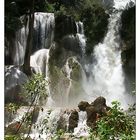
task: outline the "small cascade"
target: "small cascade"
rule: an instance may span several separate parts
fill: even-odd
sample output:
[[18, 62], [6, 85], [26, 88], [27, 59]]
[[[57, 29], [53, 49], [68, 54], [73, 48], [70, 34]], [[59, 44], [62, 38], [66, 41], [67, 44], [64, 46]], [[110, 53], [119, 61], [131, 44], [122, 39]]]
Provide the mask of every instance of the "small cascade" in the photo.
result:
[[84, 34], [84, 28], [83, 23], [79, 21], [80, 22], [76, 22], [77, 30], [77, 36], [79, 41], [79, 45], [80, 45], [82, 51], [82, 55], [86, 54], [85, 53], [86, 42], [86, 38]]
[[31, 56], [30, 64], [33, 69], [34, 69], [35, 73], [38, 73], [45, 74], [45, 75], [48, 80], [48, 68], [49, 54], [49, 49], [41, 49], [37, 51]]
[[[41, 49], [37, 51], [31, 56], [30, 64], [33, 69], [35, 72], [35, 73], [39, 73], [45, 75], [45, 78], [48, 83], [49, 83], [49, 70], [48, 72], [49, 62], [49, 53], [50, 49]], [[48, 84], [46, 88], [48, 95], [47, 101], [46, 104], [47, 107], [51, 107], [55, 104], [51, 97], [49, 86], [49, 84]]]
[[88, 137], [89, 135], [89, 128], [86, 123], [87, 121], [87, 115], [86, 111], [80, 111], [79, 113], [78, 111], [79, 118], [78, 125], [74, 130], [74, 131], [73, 135], [77, 137], [83, 137], [81, 136], [85, 137]]
[[[55, 108], [49, 109], [44, 106], [42, 111], [42, 108], [39, 113], [39, 116], [36, 122], [33, 126], [32, 131], [30, 135], [31, 138], [35, 140], [41, 139], [42, 138], [43, 140], [48, 139], [48, 140], [53, 138], [55, 134], [56, 134], [59, 121], [62, 116], [63, 120], [61, 120], [64, 126], [67, 126], [65, 127], [66, 131], [68, 131], [69, 121], [70, 114], [67, 110], [60, 108]], [[26, 135], [25, 136], [26, 138]]]
[[69, 100], [69, 95], [71, 87], [72, 81], [71, 76], [72, 68], [70, 68], [68, 60], [67, 61], [65, 67], [66, 69], [67, 77], [69, 80], [69, 85], [67, 89], [66, 98], [66, 103], [68, 106]]
[[[49, 48], [51, 45], [54, 39], [54, 25], [55, 27], [54, 18], [54, 14], [52, 13], [47, 13], [37, 12], [36, 14], [35, 12], [34, 28], [33, 45], [33, 51], [35, 51], [42, 48]], [[14, 61], [14, 65], [22, 65], [24, 62], [24, 58], [26, 47], [27, 38], [29, 30], [28, 28], [29, 22], [28, 17], [24, 16], [20, 18], [22, 19], [21, 20], [25, 19], [27, 20], [26, 25], [24, 25], [21, 29], [16, 32], [15, 42], [15, 46], [14, 53], [15, 54], [13, 59]]]
[[36, 123], [35, 123], [33, 127], [32, 132], [30, 135], [31, 138], [36, 140], [40, 138], [44, 139], [43, 140], [47, 139], [51, 139], [51, 138], [55, 133], [57, 129], [57, 123], [60, 118], [62, 112], [60, 108], [52, 109], [54, 110], [46, 109], [46, 107], [45, 107], [42, 109], [44, 110], [39, 112], [39, 116]]
[[[67, 79], [69, 80], [67, 88], [66, 93], [64, 91], [62, 98], [63, 101], [64, 99], [64, 105], [68, 106], [69, 107], [73, 106], [73, 107], [77, 105], [79, 101], [80, 102], [82, 100], [86, 99], [86, 98], [82, 92], [85, 92], [81, 90], [80, 94], [78, 90], [78, 93], [76, 90], [77, 95], [75, 100], [75, 96], [76, 95], [72, 94], [72, 90], [73, 91], [78, 87], [74, 87], [75, 81], [79, 83], [80, 86], [81, 84], [81, 89], [83, 85], [82, 84], [82, 80], [87, 78], [86, 77], [86, 76], [82, 66], [78, 61], [76, 57], [69, 57], [66, 62], [64, 69], [64, 70], [66, 74]], [[75, 71], [79, 71], [79, 75], [75, 73], [77, 72]], [[77, 79], [76, 77], [77, 75]]]

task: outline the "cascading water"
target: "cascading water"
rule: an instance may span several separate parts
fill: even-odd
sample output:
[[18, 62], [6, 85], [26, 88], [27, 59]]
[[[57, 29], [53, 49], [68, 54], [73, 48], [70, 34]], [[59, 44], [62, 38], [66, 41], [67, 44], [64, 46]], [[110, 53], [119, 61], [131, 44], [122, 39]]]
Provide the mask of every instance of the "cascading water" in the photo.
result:
[[133, 103], [133, 99], [130, 94], [129, 96], [126, 92], [124, 82], [124, 76], [121, 61], [121, 46], [120, 42], [121, 42], [119, 33], [119, 29], [121, 25], [120, 23], [120, 19], [122, 12], [122, 8], [124, 9], [128, 1], [119, 1], [115, 0], [115, 6], [116, 10], [114, 10], [110, 16], [109, 20], [108, 31], [104, 39], [103, 43], [100, 43], [96, 46], [95, 47], [93, 56], [94, 62], [91, 66], [86, 66], [87, 70], [92, 69], [89, 81], [85, 84], [85, 88], [90, 97], [91, 95], [94, 99], [95, 98], [101, 95], [106, 97], [109, 105], [111, 101], [116, 100], [120, 101], [122, 106], [122, 107], [126, 108], [128, 105], [128, 103]]
[[66, 104], [68, 104], [69, 100], [69, 95], [72, 82], [71, 84], [72, 80], [71, 79], [71, 74], [72, 70], [69, 66], [68, 59], [65, 66], [67, 74], [67, 78], [69, 79], [69, 84], [66, 95]]
[[[39, 113], [39, 117], [38, 118], [36, 124], [34, 124], [34, 127], [37, 127], [32, 129], [32, 133], [30, 135], [31, 138], [36, 139], [42, 138], [43, 140], [47, 139], [51, 139], [51, 137], [55, 134], [57, 127], [57, 123], [60, 117], [60, 115], [63, 113], [60, 111], [63, 111], [59, 108], [57, 108], [53, 110], [51, 110], [44, 108], [44, 111], [40, 111]], [[46, 127], [47, 125], [47, 129]]]
[[[24, 26], [16, 32], [15, 42], [15, 46], [14, 51], [15, 49], [14, 55], [15, 53], [13, 60], [14, 65], [18, 65], [23, 64], [25, 52], [27, 39], [28, 33], [29, 31], [28, 26]], [[29, 23], [28, 16], [27, 19], [26, 25], [30, 24]], [[21, 20], [23, 20], [27, 17], [23, 16], [22, 15]]]
[[80, 45], [82, 51], [82, 55], [86, 54], [85, 53], [86, 41], [86, 39], [84, 33], [84, 27], [82, 22], [76, 22], [77, 30], [77, 36], [79, 41], [79, 45]]
[[88, 137], [89, 135], [89, 128], [86, 123], [87, 123], [87, 115], [86, 111], [80, 111], [79, 113], [78, 111], [79, 118], [78, 125], [74, 130], [73, 136], [74, 135], [77, 137], [83, 137], [81, 136], [85, 137]]
[[47, 79], [48, 79], [48, 68], [49, 54], [49, 49], [41, 49], [36, 52], [31, 56], [31, 60], [30, 63], [31, 67], [33, 67], [35, 72], [38, 73], [45, 74]]
[[35, 31], [34, 36], [34, 49], [39, 50], [37, 49], [45, 48], [49, 48], [51, 45], [54, 39], [54, 25], [55, 27], [54, 20], [54, 14], [52, 13], [44, 13], [39, 12], [35, 13], [34, 27]]
[[[51, 46], [54, 36], [54, 14], [52, 13], [45, 13], [37, 12], [36, 14], [35, 12], [34, 28], [33, 47], [33, 51], [35, 51], [42, 48], [49, 48]], [[21, 19], [22, 20], [26, 18], [27, 18], [26, 26], [25, 24], [21, 29], [16, 32], [15, 44], [15, 48], [13, 57], [14, 65], [22, 65], [24, 62], [24, 58], [26, 47], [27, 38], [29, 30], [28, 27], [28, 17], [23, 16]]]

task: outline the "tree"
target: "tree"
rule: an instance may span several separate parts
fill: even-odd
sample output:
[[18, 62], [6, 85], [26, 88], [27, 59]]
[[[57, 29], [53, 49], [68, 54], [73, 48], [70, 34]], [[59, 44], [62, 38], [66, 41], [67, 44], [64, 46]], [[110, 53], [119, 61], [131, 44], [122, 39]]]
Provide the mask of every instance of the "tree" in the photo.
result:
[[32, 2], [31, 6], [29, 10], [29, 31], [27, 39], [27, 42], [25, 54], [23, 67], [23, 71], [28, 75], [30, 76], [31, 74], [30, 61], [30, 57], [33, 45], [32, 41], [33, 43], [33, 34], [34, 20], [34, 0], [32, 0]]

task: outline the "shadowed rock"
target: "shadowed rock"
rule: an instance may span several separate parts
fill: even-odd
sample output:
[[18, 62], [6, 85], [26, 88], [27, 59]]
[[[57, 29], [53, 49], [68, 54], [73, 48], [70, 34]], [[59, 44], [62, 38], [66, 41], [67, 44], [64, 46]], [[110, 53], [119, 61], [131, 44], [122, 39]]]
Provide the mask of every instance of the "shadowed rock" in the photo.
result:
[[86, 108], [91, 105], [89, 103], [85, 101], [81, 101], [78, 105], [79, 109], [82, 111], [86, 111]]
[[106, 99], [104, 97], [100, 96], [101, 97], [98, 97], [95, 101], [90, 104], [93, 106], [94, 106], [95, 112], [101, 114], [106, 112], [107, 107], [106, 103]]
[[73, 110], [69, 118], [69, 131], [72, 131], [73, 133], [74, 127], [75, 129], [78, 125], [78, 121], [79, 117], [78, 118], [78, 113], [75, 109], [74, 112]]

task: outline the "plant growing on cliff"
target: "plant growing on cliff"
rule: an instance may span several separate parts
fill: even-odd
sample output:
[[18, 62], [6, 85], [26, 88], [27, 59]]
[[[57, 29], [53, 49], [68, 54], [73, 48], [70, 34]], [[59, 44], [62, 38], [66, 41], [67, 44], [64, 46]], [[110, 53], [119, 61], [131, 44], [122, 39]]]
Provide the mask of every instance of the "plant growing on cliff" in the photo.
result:
[[97, 126], [96, 131], [97, 135], [100, 139], [101, 140], [113, 140], [117, 139], [122, 140], [134, 140], [135, 138], [135, 115], [134, 110], [135, 112], [135, 107], [132, 108], [132, 107], [126, 112], [123, 111], [120, 107], [120, 103], [116, 101], [115, 101], [113, 102], [112, 103], [112, 108], [107, 112], [106, 116], [102, 117], [98, 122], [97, 120]]

